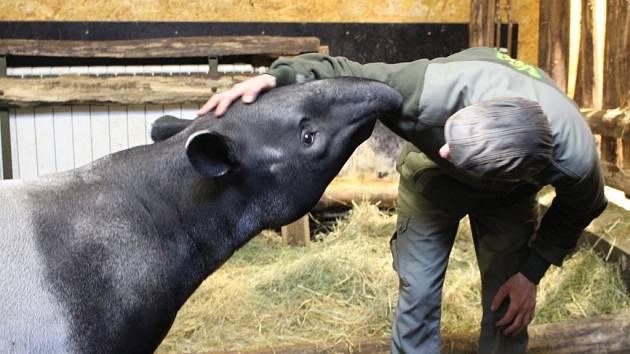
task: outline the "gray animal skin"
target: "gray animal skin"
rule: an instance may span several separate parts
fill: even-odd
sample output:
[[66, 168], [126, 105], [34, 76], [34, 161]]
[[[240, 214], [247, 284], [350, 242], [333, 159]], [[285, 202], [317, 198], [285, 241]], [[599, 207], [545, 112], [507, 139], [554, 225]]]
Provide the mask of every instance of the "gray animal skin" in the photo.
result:
[[384, 119], [399, 113], [402, 99], [396, 91], [381, 83], [366, 80], [339, 78], [279, 88], [261, 96], [254, 105], [234, 104], [223, 118], [204, 117], [189, 121], [168, 117], [159, 118], [151, 133], [160, 142], [119, 152], [72, 171], [30, 180], [0, 182], [0, 353], [152, 353], [168, 331], [179, 309], [202, 281], [226, 261], [234, 252], [262, 230], [287, 224], [309, 211], [356, 147], [370, 135], [377, 117]]

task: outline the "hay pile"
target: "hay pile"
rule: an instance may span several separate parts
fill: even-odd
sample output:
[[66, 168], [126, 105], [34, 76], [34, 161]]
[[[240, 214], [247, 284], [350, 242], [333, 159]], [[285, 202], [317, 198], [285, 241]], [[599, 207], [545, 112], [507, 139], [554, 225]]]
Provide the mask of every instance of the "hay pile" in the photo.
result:
[[[395, 216], [383, 213], [374, 206], [363, 203], [354, 208], [349, 216], [336, 224], [331, 232], [308, 248], [283, 247], [279, 235], [265, 231], [236, 254], [201, 286], [179, 313], [171, 331], [157, 353], [188, 353], [262, 347], [311, 342], [335, 342], [354, 337], [384, 336], [389, 334], [397, 293], [397, 278], [391, 267], [391, 256], [389, 252], [389, 237], [395, 228]], [[582, 249], [566, 262], [561, 271], [554, 268], [548, 272], [539, 289], [536, 323], [544, 323], [614, 312], [630, 307], [630, 301], [615, 266], [605, 263], [590, 249]], [[444, 290], [443, 330], [449, 332], [469, 331], [477, 328], [480, 317], [479, 276], [468, 226], [463, 223], [452, 253]]]

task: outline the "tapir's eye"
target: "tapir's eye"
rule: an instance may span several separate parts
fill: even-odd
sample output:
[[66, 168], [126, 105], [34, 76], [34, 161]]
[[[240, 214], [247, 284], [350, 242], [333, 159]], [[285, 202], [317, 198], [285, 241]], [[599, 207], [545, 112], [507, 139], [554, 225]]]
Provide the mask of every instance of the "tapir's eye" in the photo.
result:
[[314, 132], [304, 131], [302, 134], [302, 143], [308, 146], [312, 145], [314, 142], [316, 134], [316, 132]]

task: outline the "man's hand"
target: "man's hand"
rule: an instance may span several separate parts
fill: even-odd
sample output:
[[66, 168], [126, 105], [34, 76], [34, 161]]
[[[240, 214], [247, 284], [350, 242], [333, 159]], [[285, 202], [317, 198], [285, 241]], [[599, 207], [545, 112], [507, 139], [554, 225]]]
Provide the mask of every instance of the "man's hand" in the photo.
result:
[[261, 92], [274, 88], [276, 85], [276, 79], [274, 76], [267, 74], [263, 74], [244, 81], [235, 85], [227, 91], [211, 96], [210, 98], [197, 113], [197, 115], [203, 115], [214, 109], [214, 116], [219, 117], [223, 115], [234, 101], [240, 97], [244, 103], [252, 103]]
[[491, 307], [491, 311], [496, 311], [507, 296], [510, 300], [509, 307], [504, 316], [496, 322], [496, 326], [508, 326], [503, 332], [504, 335], [510, 335], [515, 334], [526, 327], [534, 317], [536, 301], [537, 286], [530, 281], [522, 273], [517, 273], [506, 281], [501, 287], [493, 300]]

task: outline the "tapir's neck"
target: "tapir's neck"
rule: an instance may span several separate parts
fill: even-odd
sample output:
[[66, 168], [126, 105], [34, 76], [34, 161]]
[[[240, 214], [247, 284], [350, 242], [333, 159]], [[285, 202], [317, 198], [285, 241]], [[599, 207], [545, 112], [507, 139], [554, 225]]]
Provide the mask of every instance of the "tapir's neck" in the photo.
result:
[[232, 253], [260, 231], [262, 227], [256, 216], [255, 198], [244, 194], [232, 180], [230, 183], [204, 178], [193, 168], [186, 157], [183, 138], [175, 137], [166, 141], [125, 151], [119, 155], [115, 154], [101, 163], [112, 164], [106, 168], [96, 167], [91, 171], [99, 171], [102, 177], [117, 183], [129, 196], [138, 200], [151, 216], [158, 232], [156, 242], [177, 242], [178, 248], [185, 247], [183, 252], [178, 255], [181, 259], [173, 260], [170, 266], [182, 269], [171, 269], [166, 272], [178, 274], [173, 281], [180, 284], [167, 284], [177, 290], [177, 303], [183, 303], [202, 281], [230, 257]]

